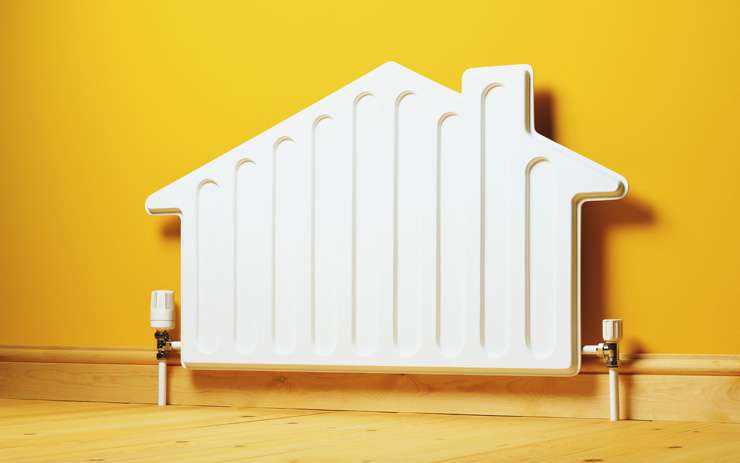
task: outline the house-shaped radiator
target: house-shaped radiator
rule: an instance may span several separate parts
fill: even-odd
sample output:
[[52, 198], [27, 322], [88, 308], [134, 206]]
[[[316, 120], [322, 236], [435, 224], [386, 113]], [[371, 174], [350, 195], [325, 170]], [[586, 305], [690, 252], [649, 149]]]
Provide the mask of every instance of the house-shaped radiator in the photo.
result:
[[148, 213], [181, 216], [182, 364], [194, 368], [333, 371], [390, 371], [444, 373], [573, 375], [580, 367], [579, 246], [581, 204], [586, 201], [622, 198], [628, 189], [623, 177], [536, 133], [533, 118], [532, 68], [524, 65], [468, 69], [459, 94], [395, 63], [387, 63], [270, 129], [151, 195], [145, 203]]

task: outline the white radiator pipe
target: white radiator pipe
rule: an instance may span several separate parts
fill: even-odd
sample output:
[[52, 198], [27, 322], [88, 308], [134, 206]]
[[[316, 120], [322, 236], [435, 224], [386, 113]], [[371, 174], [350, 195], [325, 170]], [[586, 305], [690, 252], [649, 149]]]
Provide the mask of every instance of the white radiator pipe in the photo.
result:
[[610, 420], [613, 422], [619, 421], [620, 417], [619, 400], [619, 385], [618, 368], [620, 364], [619, 359], [619, 349], [618, 345], [622, 338], [622, 320], [618, 319], [608, 319], [602, 321], [602, 333], [604, 341], [594, 345], [586, 345], [582, 346], [582, 355], [592, 355], [601, 357], [605, 361], [609, 374], [609, 384]]
[[158, 406], [165, 406], [167, 403], [167, 363], [166, 358], [158, 361]]
[[[167, 358], [165, 357], [158, 360], [158, 406], [167, 406]], [[168, 341], [165, 347], [165, 351], [167, 352], [175, 350], [179, 351], [181, 347], [181, 341]]]
[[181, 346], [181, 341], [171, 341], [167, 330], [173, 329], [175, 325], [174, 296], [174, 292], [170, 290], [156, 290], [151, 292], [150, 317], [150, 321], [151, 327], [156, 329], [155, 338], [157, 342], [158, 388], [158, 397], [157, 402], [159, 406], [165, 406], [167, 403], [167, 352], [174, 350], [180, 350]]
[[619, 402], [619, 385], [618, 368], [609, 368], [609, 379], [610, 401], [610, 420], [613, 422], [619, 421], [620, 417]]
[[582, 353], [585, 355], [599, 355], [601, 354], [599, 345], [584, 345], [582, 349]]

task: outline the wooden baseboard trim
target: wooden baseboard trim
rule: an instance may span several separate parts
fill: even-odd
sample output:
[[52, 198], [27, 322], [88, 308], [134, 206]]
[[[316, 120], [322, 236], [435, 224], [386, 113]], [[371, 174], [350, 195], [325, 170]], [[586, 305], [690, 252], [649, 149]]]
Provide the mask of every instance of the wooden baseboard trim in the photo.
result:
[[[740, 355], [726, 354], [624, 354], [620, 356], [622, 364], [620, 374], [681, 375], [697, 375], [740, 376]], [[152, 365], [156, 363], [154, 350], [47, 346], [0, 346], [0, 362], [68, 363], [118, 364], [139, 365]], [[604, 373], [605, 369], [602, 361], [593, 357], [583, 357], [582, 373]], [[171, 365], [179, 365], [179, 356], [173, 352], [167, 362]]]
[[[156, 364], [155, 349], [126, 349], [104, 348], [45, 346], [0, 346], [0, 362], [62, 363], [105, 364], [150, 365]], [[175, 355], [168, 359], [168, 364], [178, 364], [179, 360]]]
[[[259, 407], [440, 413], [605, 418], [608, 413], [608, 379], [599, 363], [589, 363], [583, 368], [587, 373], [572, 378], [516, 377], [390, 374], [200, 371], [185, 369], [176, 364], [169, 368], [169, 399], [172, 404], [203, 405], [234, 405]], [[0, 347], [0, 397], [8, 398], [141, 403], [156, 403], [156, 374], [152, 351], [140, 350], [17, 347]], [[620, 375], [622, 390], [622, 414], [629, 419], [740, 422], [740, 356], [724, 355], [643, 355], [625, 358], [624, 375]]]

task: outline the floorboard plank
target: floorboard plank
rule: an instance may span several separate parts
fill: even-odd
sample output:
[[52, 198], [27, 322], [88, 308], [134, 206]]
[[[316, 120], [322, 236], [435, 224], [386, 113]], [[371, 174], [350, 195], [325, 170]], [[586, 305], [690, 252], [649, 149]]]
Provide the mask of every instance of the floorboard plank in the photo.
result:
[[733, 462], [740, 456], [740, 424], [681, 422], [624, 421], [619, 423], [590, 419], [501, 417], [460, 415], [271, 409], [248, 407], [222, 407], [137, 405], [0, 399], [0, 461], [17, 463], [60, 462], [147, 462], [161, 460], [204, 463], [215, 462], [385, 462], [565, 462], [702, 461]]

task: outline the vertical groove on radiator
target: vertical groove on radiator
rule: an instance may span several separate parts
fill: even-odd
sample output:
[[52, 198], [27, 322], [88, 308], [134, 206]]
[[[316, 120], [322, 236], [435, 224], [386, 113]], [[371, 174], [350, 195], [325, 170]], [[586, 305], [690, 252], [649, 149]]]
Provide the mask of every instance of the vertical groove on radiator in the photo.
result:
[[399, 170], [400, 108], [402, 101], [408, 96], [414, 93], [410, 91], [404, 91], [399, 94], [394, 102], [393, 127], [393, 221], [393, 275], [392, 298], [392, 316], [393, 320], [392, 335], [394, 347], [398, 350], [400, 345], [399, 334], [399, 316], [400, 318], [398, 301], [399, 283], [399, 180]]
[[352, 288], [351, 292], [352, 296], [351, 332], [351, 340], [353, 347], [357, 348], [357, 249], [357, 153], [357, 107], [361, 99], [369, 95], [369, 92], [363, 92], [356, 96], [353, 102], [352, 109]]
[[310, 148], [308, 144], [308, 134], [297, 141], [288, 137], [281, 137], [276, 144], [276, 156], [275, 249], [275, 318], [274, 326], [275, 346], [279, 354], [291, 354], [298, 348], [308, 350], [310, 325], [310, 244], [311, 240], [309, 228], [310, 224]]
[[201, 232], [200, 220], [201, 210], [200, 203], [201, 199], [200, 194], [204, 182], [201, 182], [197, 187], [196, 191], [195, 226], [195, 253], [194, 257], [196, 262], [195, 287], [195, 317], [196, 321], [195, 328], [195, 340], [200, 348], [200, 342], [201, 324], [200, 322], [202, 309], [201, 304], [201, 285], [200, 278], [201, 274], [200, 255], [201, 252], [200, 248]]
[[349, 344], [348, 340], [351, 329], [348, 316], [351, 309], [351, 238], [351, 175], [351, 143], [345, 132], [351, 118], [341, 113], [336, 116], [321, 115], [315, 120], [313, 130], [314, 169], [313, 252], [313, 303], [311, 327], [315, 352], [321, 355], [328, 355], [334, 352], [339, 344], [346, 350]]
[[233, 274], [233, 304], [232, 335], [235, 347], [238, 351], [240, 344], [239, 327], [240, 317], [238, 307], [239, 298], [238, 294], [239, 282], [238, 257], [240, 248], [238, 244], [240, 231], [239, 226], [240, 218], [238, 213], [239, 209], [239, 170], [242, 165], [251, 161], [246, 159], [238, 162], [234, 168], [233, 177], [233, 203], [232, 207], [233, 223], [233, 254], [232, 258]]
[[276, 342], [276, 331], [277, 327], [276, 312], [276, 256], [276, 220], [277, 216], [276, 212], [277, 188], [277, 150], [282, 138], [276, 140], [273, 146], [271, 160], [272, 158], [272, 201], [271, 206], [272, 210], [271, 219], [271, 283], [270, 309], [271, 325], [270, 330], [271, 336], [271, 343], [274, 349]]
[[393, 351], [393, 241], [394, 173], [393, 144], [393, 100], [386, 95], [376, 97], [369, 94], [358, 101], [356, 113], [356, 226], [355, 305], [355, 330], [358, 353], [364, 356], [377, 354], [379, 349]]
[[199, 349], [204, 352], [212, 353], [216, 351], [221, 343], [221, 335], [219, 329], [228, 308], [229, 301], [228, 278], [224, 273], [222, 262], [227, 259], [229, 248], [225, 246], [223, 233], [228, 230], [224, 227], [226, 218], [219, 207], [224, 200], [222, 187], [210, 178], [199, 183], [197, 194], [197, 257], [198, 270], [197, 281], [197, 323], [196, 336]]
[[393, 154], [393, 183], [392, 228], [392, 240], [393, 244], [392, 255], [392, 332], [393, 347], [397, 350], [399, 346], [399, 336], [398, 332], [399, 328], [398, 297], [398, 211], [399, 195], [399, 161], [398, 157], [399, 153], [399, 114], [400, 104], [403, 99], [408, 93], [404, 92], [397, 96], [394, 102], [393, 113]]
[[512, 208], [512, 199], [501, 187], [513, 173], [510, 169], [511, 158], [516, 155], [511, 149], [506, 140], [511, 135], [505, 110], [511, 94], [500, 83], [491, 83], [482, 90], [480, 98], [481, 196], [481, 289], [480, 344], [490, 357], [501, 357], [511, 348], [512, 333], [509, 329], [515, 306], [520, 303], [510, 295], [509, 284], [516, 279], [517, 268], [522, 262], [516, 262], [512, 256], [516, 254], [517, 235], [504, 225], [498, 224], [499, 214]]
[[395, 101], [393, 146], [394, 154], [394, 200], [393, 204], [394, 238], [393, 345], [401, 357], [409, 357], [424, 349], [434, 349], [434, 333], [436, 297], [437, 185], [436, 139], [437, 118], [427, 113], [423, 95], [407, 90], [398, 94]]
[[486, 100], [488, 93], [495, 87], [489, 86], [482, 91], [480, 98], [479, 116], [480, 126], [480, 194], [480, 296], [479, 319], [479, 344], [481, 348], [486, 349], [486, 307], [487, 303], [486, 280], [486, 195], [487, 188], [486, 181], [486, 169], [487, 165], [486, 158]]
[[441, 268], [442, 228], [441, 224], [442, 218], [441, 208], [442, 188], [442, 128], [446, 119], [455, 113], [444, 113], [438, 120], [436, 130], [436, 208], [436, 232], [435, 255], [435, 341], [438, 349], [442, 349], [441, 328], [441, 312], [442, 308], [441, 295], [442, 276]]
[[233, 293], [233, 303], [234, 309], [233, 322], [234, 341], [237, 352], [243, 355], [249, 355], [261, 346], [270, 345], [271, 322], [272, 268], [272, 219], [273, 209], [271, 195], [273, 186], [272, 161], [269, 155], [258, 164], [251, 158], [242, 158], [237, 162], [233, 172], [234, 221], [233, 226], [234, 239], [233, 246], [233, 265], [235, 286]]
[[[537, 356], [544, 356], [550, 353], [554, 346], [554, 306], [556, 299], [554, 288], [554, 266], [555, 254], [553, 212], [556, 206], [552, 198], [555, 196], [551, 167], [545, 157], [536, 157], [527, 164], [525, 184], [525, 335], [526, 347]], [[538, 206], [542, 201], [551, 203], [549, 208]]]
[[476, 305], [478, 289], [474, 280], [478, 277], [479, 268], [475, 259], [479, 258], [477, 231], [470, 229], [480, 211], [472, 205], [477, 203], [478, 188], [473, 180], [478, 174], [477, 156], [474, 160], [470, 154], [462, 153], [455, 149], [463, 135], [461, 131], [461, 118], [455, 112], [447, 112], [438, 118], [436, 126], [437, 199], [436, 208], [436, 247], [435, 344], [445, 357], [453, 357], [459, 354], [469, 342], [477, 342], [475, 329], [471, 329], [470, 318], [476, 316], [480, 307]]
[[530, 161], [527, 165], [525, 171], [525, 201], [524, 218], [525, 222], [524, 231], [525, 254], [524, 269], [524, 302], [525, 330], [524, 334], [526, 347], [532, 350], [532, 263], [532, 244], [531, 227], [533, 211], [532, 210], [532, 171], [537, 165], [545, 159], [538, 157]]
[[254, 164], [251, 159], [246, 158], [238, 161], [234, 169], [233, 176], [233, 206], [232, 210], [233, 220], [233, 254], [232, 258], [233, 274], [233, 305], [232, 334], [235, 347], [239, 351], [241, 344], [240, 328], [241, 316], [239, 309], [239, 303], [241, 299], [239, 296], [239, 279], [241, 275], [239, 271], [239, 254], [241, 250], [241, 246], [239, 246], [239, 236], [242, 231], [240, 227], [240, 214], [239, 214], [241, 203], [239, 195], [240, 191], [239, 173], [241, 168], [247, 164]]
[[316, 227], [316, 135], [318, 123], [330, 116], [324, 115], [320, 115], [314, 121], [311, 128], [310, 141], [309, 169], [310, 173], [309, 187], [310, 189], [310, 222], [309, 226], [310, 242], [309, 258], [310, 262], [309, 269], [310, 286], [309, 290], [310, 332], [310, 341], [314, 350], [317, 348], [316, 327]]

